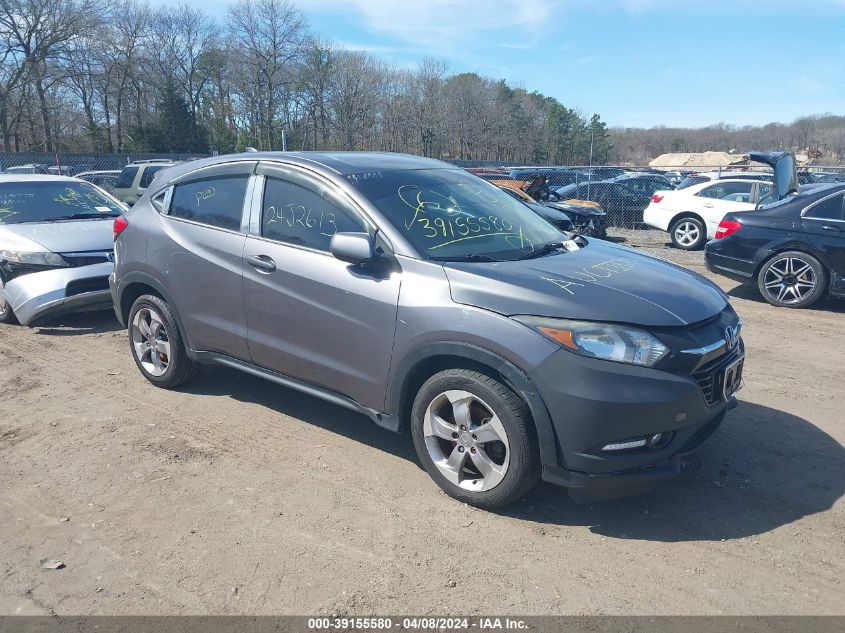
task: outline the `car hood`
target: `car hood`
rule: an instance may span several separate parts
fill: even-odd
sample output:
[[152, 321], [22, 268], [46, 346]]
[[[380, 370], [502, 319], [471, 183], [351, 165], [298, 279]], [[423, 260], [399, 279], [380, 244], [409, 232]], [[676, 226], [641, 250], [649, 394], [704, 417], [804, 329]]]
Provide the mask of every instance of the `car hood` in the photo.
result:
[[588, 245], [576, 251], [564, 252], [525, 261], [486, 263], [446, 263], [444, 267], [450, 284], [452, 297], [456, 303], [475, 306], [507, 315], [530, 315], [585, 320], [626, 323], [655, 327], [687, 325], [705, 320], [721, 312], [727, 305], [727, 298], [721, 290], [701, 275], [670, 263], [627, 248], [593, 239]]
[[606, 213], [600, 208], [589, 205], [584, 205], [568, 202], [559, 202], [545, 201], [544, 205], [561, 211], [573, 213], [584, 216], [606, 216]]
[[[0, 225], [0, 248], [11, 250], [28, 250], [27, 241], [49, 251], [58, 253], [106, 250], [113, 250], [113, 217], [94, 220], [76, 220], [45, 223], [28, 223]], [[9, 242], [9, 247], [1, 246]]]

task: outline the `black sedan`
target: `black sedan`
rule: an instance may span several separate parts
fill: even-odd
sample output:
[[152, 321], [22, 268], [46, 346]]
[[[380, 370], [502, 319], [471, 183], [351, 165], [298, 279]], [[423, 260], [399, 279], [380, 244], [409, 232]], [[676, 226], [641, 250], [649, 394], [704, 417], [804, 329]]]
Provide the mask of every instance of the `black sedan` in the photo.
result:
[[626, 174], [610, 180], [583, 182], [556, 189], [555, 193], [562, 199], [578, 199], [598, 202], [617, 226], [636, 226], [642, 223], [642, 212], [648, 205], [654, 192], [659, 189], [672, 189], [671, 181], [663, 176], [646, 174], [642, 175]]
[[705, 247], [705, 261], [709, 270], [744, 283], [755, 284], [764, 298], [772, 305], [797, 308], [807, 307], [827, 295], [845, 298], [845, 184], [833, 184], [814, 187], [754, 211], [727, 214], [718, 227], [715, 236]]

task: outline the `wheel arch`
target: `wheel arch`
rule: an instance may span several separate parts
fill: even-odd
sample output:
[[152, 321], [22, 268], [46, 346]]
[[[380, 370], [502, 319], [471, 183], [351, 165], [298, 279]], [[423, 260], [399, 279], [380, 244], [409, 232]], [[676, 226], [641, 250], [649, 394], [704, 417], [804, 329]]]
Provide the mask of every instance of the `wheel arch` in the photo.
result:
[[514, 364], [495, 353], [474, 345], [458, 342], [436, 342], [421, 346], [399, 363], [387, 394], [387, 410], [398, 417], [400, 431], [409, 429], [411, 404], [420, 387], [432, 376], [442, 370], [457, 368], [475, 370], [500, 380], [517, 394], [527, 404], [539, 442], [541, 464], [553, 466], [558, 465], [557, 440], [548, 411], [541, 397], [526, 374]]
[[762, 257], [755, 267], [753, 275], [754, 280], [758, 277], [764, 265], [776, 257], [786, 252], [799, 252], [814, 258], [822, 265], [826, 276], [826, 283], [828, 291], [831, 278], [831, 267], [824, 257], [820, 257], [810, 246], [802, 242], [788, 241], [768, 248], [766, 255]]
[[161, 283], [153, 277], [145, 273], [135, 272], [126, 275], [121, 279], [118, 289], [115, 303], [116, 311], [121, 322], [125, 327], [128, 323], [129, 313], [134, 302], [141, 296], [145, 294], [152, 294], [158, 296], [166, 302], [177, 323], [183, 340], [190, 356], [194, 353], [187, 344], [188, 340], [177, 306]]
[[669, 223], [669, 232], [671, 232], [675, 224], [682, 219], [686, 218], [690, 218], [695, 219], [701, 222], [704, 227], [706, 232], [707, 228], [707, 224], [705, 220], [699, 213], [692, 211], [681, 211], [674, 215], [671, 219]]

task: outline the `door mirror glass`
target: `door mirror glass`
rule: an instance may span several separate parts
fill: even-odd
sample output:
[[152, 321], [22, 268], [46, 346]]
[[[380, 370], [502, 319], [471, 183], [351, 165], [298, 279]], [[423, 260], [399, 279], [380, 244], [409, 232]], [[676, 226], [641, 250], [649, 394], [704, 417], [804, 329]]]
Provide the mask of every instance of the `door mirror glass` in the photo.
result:
[[356, 265], [375, 260], [378, 256], [376, 251], [374, 238], [368, 233], [362, 232], [341, 232], [333, 235], [330, 242], [330, 251], [334, 257], [342, 261]]

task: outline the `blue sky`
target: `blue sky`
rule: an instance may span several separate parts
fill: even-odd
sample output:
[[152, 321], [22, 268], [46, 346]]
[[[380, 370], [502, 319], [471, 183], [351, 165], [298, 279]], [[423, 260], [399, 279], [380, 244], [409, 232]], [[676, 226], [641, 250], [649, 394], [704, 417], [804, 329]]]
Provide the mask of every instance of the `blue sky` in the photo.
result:
[[[830, 112], [845, 115], [845, 0], [309, 0], [293, 0], [307, 18], [314, 31], [346, 48], [363, 50], [401, 66], [413, 66], [426, 55], [444, 60], [452, 72], [473, 71], [550, 95], [588, 115], [597, 111], [610, 126], [693, 126], [721, 122], [740, 125], [790, 121], [800, 116]], [[188, 1], [223, 16], [226, 0]]]

